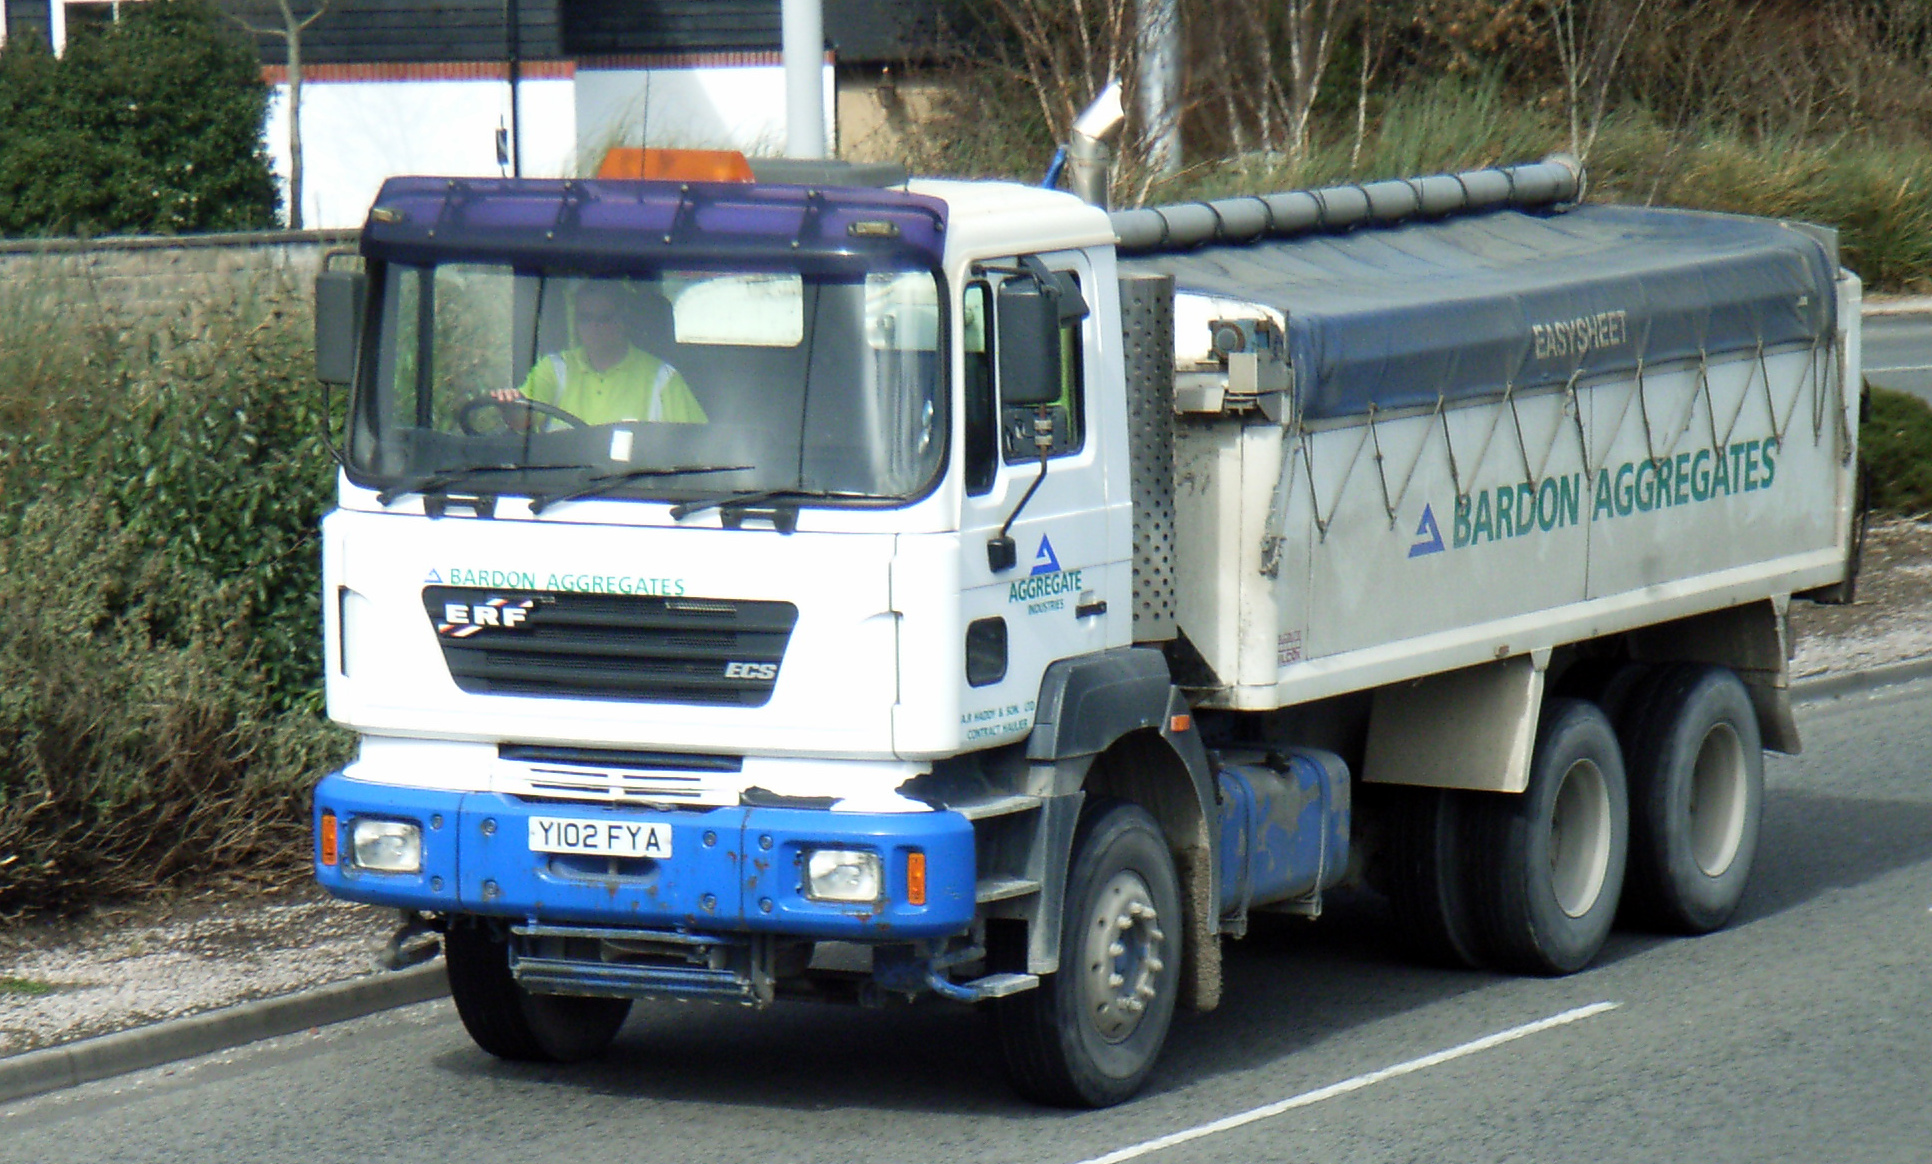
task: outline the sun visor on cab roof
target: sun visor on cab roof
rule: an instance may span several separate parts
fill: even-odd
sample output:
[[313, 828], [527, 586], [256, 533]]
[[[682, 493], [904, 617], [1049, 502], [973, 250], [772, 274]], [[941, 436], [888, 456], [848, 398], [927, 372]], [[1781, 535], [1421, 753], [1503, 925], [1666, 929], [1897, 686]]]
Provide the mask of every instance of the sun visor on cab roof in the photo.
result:
[[608, 179], [567, 180], [400, 177], [386, 180], [375, 201], [362, 235], [362, 251], [368, 258], [418, 264], [457, 261], [507, 263], [518, 267], [614, 270], [671, 264], [708, 265], [738, 261], [870, 269], [938, 266], [942, 259], [947, 208], [942, 200], [891, 189]]

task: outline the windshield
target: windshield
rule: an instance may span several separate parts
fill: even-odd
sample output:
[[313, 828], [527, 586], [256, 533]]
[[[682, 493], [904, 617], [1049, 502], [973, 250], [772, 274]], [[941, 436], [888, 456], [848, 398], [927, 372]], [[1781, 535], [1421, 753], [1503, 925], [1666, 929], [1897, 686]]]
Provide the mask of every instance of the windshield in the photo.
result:
[[427, 267], [389, 264], [379, 277], [375, 363], [358, 396], [350, 450], [351, 475], [392, 492], [442, 489], [555, 496], [586, 493], [679, 500], [757, 493], [791, 497], [902, 500], [921, 494], [937, 478], [945, 445], [938, 285], [925, 270], [822, 274], [743, 269], [666, 270], [619, 277], [453, 263]]

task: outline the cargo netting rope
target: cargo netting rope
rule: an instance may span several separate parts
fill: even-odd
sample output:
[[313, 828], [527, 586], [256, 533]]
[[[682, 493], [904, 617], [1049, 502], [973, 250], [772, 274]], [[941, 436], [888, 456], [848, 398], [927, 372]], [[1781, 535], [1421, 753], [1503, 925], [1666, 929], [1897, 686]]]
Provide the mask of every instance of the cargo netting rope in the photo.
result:
[[[1399, 483], [1392, 485], [1383, 433], [1386, 411], [1370, 403], [1357, 424], [1309, 426], [1298, 403], [1284, 419], [1283, 461], [1271, 497], [1269, 522], [1261, 548], [1261, 574], [1278, 575], [1297, 478], [1305, 478], [1317, 539], [1323, 542], [1359, 465], [1371, 462], [1391, 531], [1437, 433], [1457, 496], [1466, 498], [1490, 458], [1507, 415], [1510, 435], [1501, 442], [1514, 448], [1523, 474], [1522, 483], [1539, 490], [1566, 428], [1574, 430], [1581, 465], [1592, 480], [1605, 466], [1614, 445], [1634, 413], [1642, 429], [1645, 452], [1652, 462], [1676, 456], [1691, 432], [1701, 402], [1712, 447], [1728, 446], [1753, 399], [1762, 405], [1773, 440], [1783, 446], [1807, 394], [1814, 445], [1833, 439], [1840, 464], [1848, 463], [1854, 447], [1846, 426], [1845, 348], [1841, 337], [1827, 332], [1803, 349], [1806, 358], [1783, 401], [1773, 383], [1767, 346], [1760, 340], [1752, 350], [1724, 354], [1714, 361], [1708, 350], [1700, 352], [1694, 367], [1695, 383], [1674, 423], [1658, 433], [1648, 381], [1657, 369], [1639, 357], [1632, 375], [1583, 383], [1581, 368], [1560, 387], [1532, 389], [1534, 395], [1559, 394], [1564, 402], [1547, 434], [1526, 434], [1517, 385], [1512, 378], [1492, 397], [1451, 401], [1439, 393]], [[1351, 428], [1360, 430], [1325, 504], [1316, 477], [1314, 436], [1321, 431], [1336, 435]], [[1594, 441], [1584, 419], [1583, 394], [1621, 385], [1633, 385], [1607, 432]], [[1749, 360], [1746, 380], [1720, 431], [1710, 371], [1714, 363], [1731, 363]], [[1459, 458], [1449, 422], [1451, 413], [1476, 408], [1493, 410], [1473, 460]], [[1402, 409], [1402, 418], [1418, 415], [1415, 409]]]

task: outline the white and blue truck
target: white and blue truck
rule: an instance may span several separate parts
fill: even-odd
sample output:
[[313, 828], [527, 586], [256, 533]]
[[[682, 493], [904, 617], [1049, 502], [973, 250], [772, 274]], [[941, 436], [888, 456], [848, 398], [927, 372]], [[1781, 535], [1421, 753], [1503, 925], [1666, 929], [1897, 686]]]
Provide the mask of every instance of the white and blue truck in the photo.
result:
[[[1115, 213], [1071, 194], [1003, 182], [915, 180], [837, 164], [761, 166], [746, 180], [390, 179], [372, 206], [354, 264], [329, 264], [317, 282], [318, 376], [350, 389], [337, 507], [323, 523], [328, 713], [360, 737], [357, 758], [314, 789], [315, 873], [331, 894], [404, 910], [403, 948], [442, 944], [457, 1012], [480, 1047], [508, 1059], [573, 1060], [601, 1052], [637, 1000], [946, 999], [988, 1007], [1013, 1085], [1044, 1103], [1102, 1106], [1129, 1098], [1153, 1071], [1175, 1008], [1218, 1005], [1222, 946], [1260, 910], [1312, 916], [1345, 880], [1386, 895], [1405, 942], [1428, 959], [1555, 975], [1590, 964], [1615, 919], [1692, 934], [1725, 925], [1746, 889], [1764, 804], [1763, 751], [1800, 747], [1787, 690], [1789, 601], [1846, 597], [1856, 569], [1860, 285], [1828, 231], [1805, 224], [1586, 202], [1580, 168], [1562, 157], [1513, 168]], [[703, 417], [665, 420], [666, 372], [642, 388], [592, 392], [589, 329], [616, 322], [627, 358], [673, 368]], [[533, 390], [541, 364], [582, 389]]]

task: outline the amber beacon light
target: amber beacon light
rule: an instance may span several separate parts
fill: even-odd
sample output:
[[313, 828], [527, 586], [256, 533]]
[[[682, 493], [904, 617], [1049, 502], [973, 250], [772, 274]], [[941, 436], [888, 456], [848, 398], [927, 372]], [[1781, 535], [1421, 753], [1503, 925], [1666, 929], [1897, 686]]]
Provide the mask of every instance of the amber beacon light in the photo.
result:
[[752, 182], [753, 176], [748, 160], [739, 152], [724, 150], [675, 149], [645, 149], [633, 147], [614, 147], [607, 153], [596, 175], [599, 179], [637, 179], [663, 181], [730, 182]]

